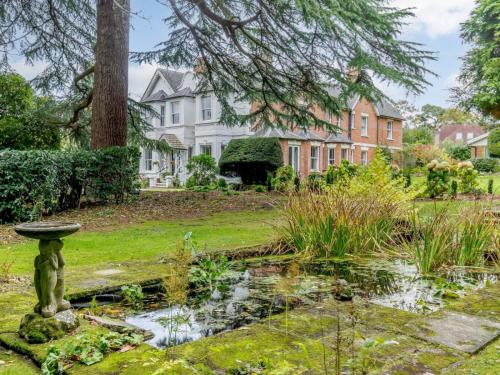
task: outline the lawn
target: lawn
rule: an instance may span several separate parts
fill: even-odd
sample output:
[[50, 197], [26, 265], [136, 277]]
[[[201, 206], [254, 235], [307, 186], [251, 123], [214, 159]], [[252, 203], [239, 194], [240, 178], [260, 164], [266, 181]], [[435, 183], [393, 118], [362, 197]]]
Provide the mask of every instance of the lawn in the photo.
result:
[[[175, 249], [177, 241], [182, 240], [185, 233], [192, 232], [192, 238], [199, 250], [218, 250], [231, 249], [268, 243], [274, 238], [274, 226], [279, 216], [279, 211], [267, 209], [250, 211], [225, 212], [199, 218], [162, 221], [150, 221], [140, 224], [122, 226], [110, 231], [90, 231], [78, 233], [65, 239], [65, 246], [63, 252], [68, 264], [68, 269], [74, 272], [83, 271], [83, 267], [99, 267], [108, 264], [135, 261], [153, 261]], [[10, 271], [14, 274], [30, 274], [33, 270], [33, 259], [38, 252], [36, 241], [27, 241], [22, 243], [0, 246], [0, 260], [9, 259], [16, 259]]]
[[[486, 192], [488, 186], [488, 182], [491, 178], [493, 181], [493, 190], [494, 194], [500, 194], [500, 174], [493, 174], [491, 175], [478, 175], [478, 181], [479, 187]], [[412, 178], [412, 185], [425, 185], [425, 176], [421, 175], [413, 175]]]

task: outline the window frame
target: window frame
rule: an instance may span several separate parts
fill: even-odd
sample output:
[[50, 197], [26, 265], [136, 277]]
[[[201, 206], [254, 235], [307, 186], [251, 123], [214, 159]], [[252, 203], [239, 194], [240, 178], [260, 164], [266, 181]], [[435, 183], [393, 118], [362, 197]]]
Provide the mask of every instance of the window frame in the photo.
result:
[[[212, 145], [211, 143], [207, 143], [205, 144], [200, 144], [200, 155], [204, 154], [208, 155], [213, 156], [213, 150]], [[204, 148], [208, 148], [209, 150], [209, 152], [208, 153], [204, 151]]]
[[[298, 174], [300, 173], [300, 145], [290, 144], [288, 146], [288, 164], [292, 166], [293, 170]], [[296, 162], [295, 164], [295, 160], [294, 156], [296, 155]]]
[[455, 136], [455, 140], [458, 141], [463, 141], [463, 133], [459, 132], [457, 132]]
[[363, 137], [368, 137], [368, 136], [369, 116], [366, 114], [362, 114], [361, 116], [360, 135]]
[[[361, 165], [365, 166], [368, 165], [368, 150], [361, 150]], [[364, 156], [362, 155], [366, 155], [366, 159], [362, 157]]]
[[351, 124], [350, 123], [351, 128], [349, 129], [353, 130], [356, 129], [355, 124], [355, 120], [356, 116], [355, 115], [355, 111], [352, 111], [350, 116], [350, 120]]
[[[210, 95], [202, 95], [200, 100], [201, 114], [201, 120], [204, 121], [208, 121], [212, 120], [212, 96]], [[205, 108], [205, 104], [209, 103], [209, 107]]]
[[[328, 165], [335, 165], [336, 159], [336, 148], [334, 147], [330, 147], [332, 148], [328, 148]], [[332, 156], [332, 151], [333, 153], [333, 159]]]
[[387, 123], [387, 139], [389, 140], [393, 140], [394, 138], [393, 139], [394, 124], [392, 120], [388, 120]]
[[[341, 148], [341, 152], [340, 161], [345, 160], [349, 161], [349, 149], [347, 148]], [[344, 158], [344, 154], [345, 152], [345, 156]]]
[[[311, 145], [310, 148], [310, 170], [313, 171], [319, 171], [319, 162], [320, 146], [318, 145]], [[316, 152], [314, 156], [313, 155], [313, 150], [317, 151]], [[314, 165], [313, 163], [314, 160]]]
[[[174, 101], [170, 103], [171, 105], [171, 118], [172, 124], [180, 124], [180, 101]], [[174, 112], [174, 105], [177, 105], [177, 112]], [[176, 119], [177, 121], [174, 120]]]
[[144, 151], [144, 165], [145, 171], [152, 171], [153, 169], [153, 150], [148, 148], [145, 148]]
[[165, 105], [160, 105], [160, 127], [164, 127], [165, 125], [165, 114], [166, 110]]

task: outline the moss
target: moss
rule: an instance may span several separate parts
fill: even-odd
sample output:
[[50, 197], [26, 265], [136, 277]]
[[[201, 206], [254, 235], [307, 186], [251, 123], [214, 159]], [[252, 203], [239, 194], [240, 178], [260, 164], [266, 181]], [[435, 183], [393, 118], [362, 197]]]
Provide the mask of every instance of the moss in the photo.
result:
[[500, 339], [495, 340], [497, 341], [491, 343], [484, 349], [478, 353], [469, 357], [469, 358], [462, 362], [457, 366], [451, 366], [443, 372], [444, 374], [465, 375], [481, 375], [500, 374]]
[[0, 375], [30, 375], [39, 374], [40, 370], [27, 358], [21, 356], [11, 351], [4, 349], [0, 347]]

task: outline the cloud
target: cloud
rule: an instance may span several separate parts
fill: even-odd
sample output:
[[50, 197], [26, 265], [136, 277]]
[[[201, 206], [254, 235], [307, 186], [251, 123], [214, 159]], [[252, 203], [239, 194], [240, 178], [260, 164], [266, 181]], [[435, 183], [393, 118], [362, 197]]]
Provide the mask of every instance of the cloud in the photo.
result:
[[16, 72], [21, 75], [28, 80], [35, 78], [39, 74], [47, 67], [47, 63], [43, 62], [37, 62], [32, 65], [27, 64], [24, 59], [21, 58], [11, 63], [10, 64], [11, 68]]
[[401, 8], [414, 8], [415, 17], [409, 20], [408, 32], [422, 32], [433, 38], [453, 33], [460, 29], [460, 23], [464, 22], [468, 17], [475, 4], [474, 0], [393, 0], [391, 5]]
[[157, 69], [158, 65], [146, 64], [139, 65], [133, 64], [129, 64], [129, 73], [128, 77], [129, 91], [130, 96], [134, 98], [140, 98], [144, 92], [156, 69]]

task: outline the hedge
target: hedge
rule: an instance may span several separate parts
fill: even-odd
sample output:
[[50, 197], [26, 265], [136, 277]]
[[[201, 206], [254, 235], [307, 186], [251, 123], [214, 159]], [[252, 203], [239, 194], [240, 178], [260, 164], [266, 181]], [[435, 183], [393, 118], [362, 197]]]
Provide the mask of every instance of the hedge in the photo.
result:
[[495, 172], [497, 168], [498, 161], [494, 158], [481, 158], [477, 159], [473, 159], [472, 162], [474, 166], [475, 169], [480, 172]]
[[219, 163], [220, 173], [226, 176], [239, 175], [243, 183], [248, 185], [253, 184], [265, 184], [268, 178], [269, 173], [272, 173], [283, 164], [281, 146], [278, 138], [247, 138], [243, 139], [234, 139], [230, 141], [221, 156]]
[[500, 128], [496, 128], [491, 130], [489, 135], [488, 138], [488, 149], [490, 156], [498, 158], [500, 158]]
[[113, 201], [118, 202], [123, 201], [126, 196], [138, 193], [139, 149], [130, 147], [113, 147], [94, 151], [79, 150], [75, 151], [44, 151], [40, 150], [26, 151], [5, 150], [0, 152], [0, 222], [10, 222], [32, 220], [36, 219], [41, 215], [78, 207], [83, 195], [88, 200], [103, 202]]

